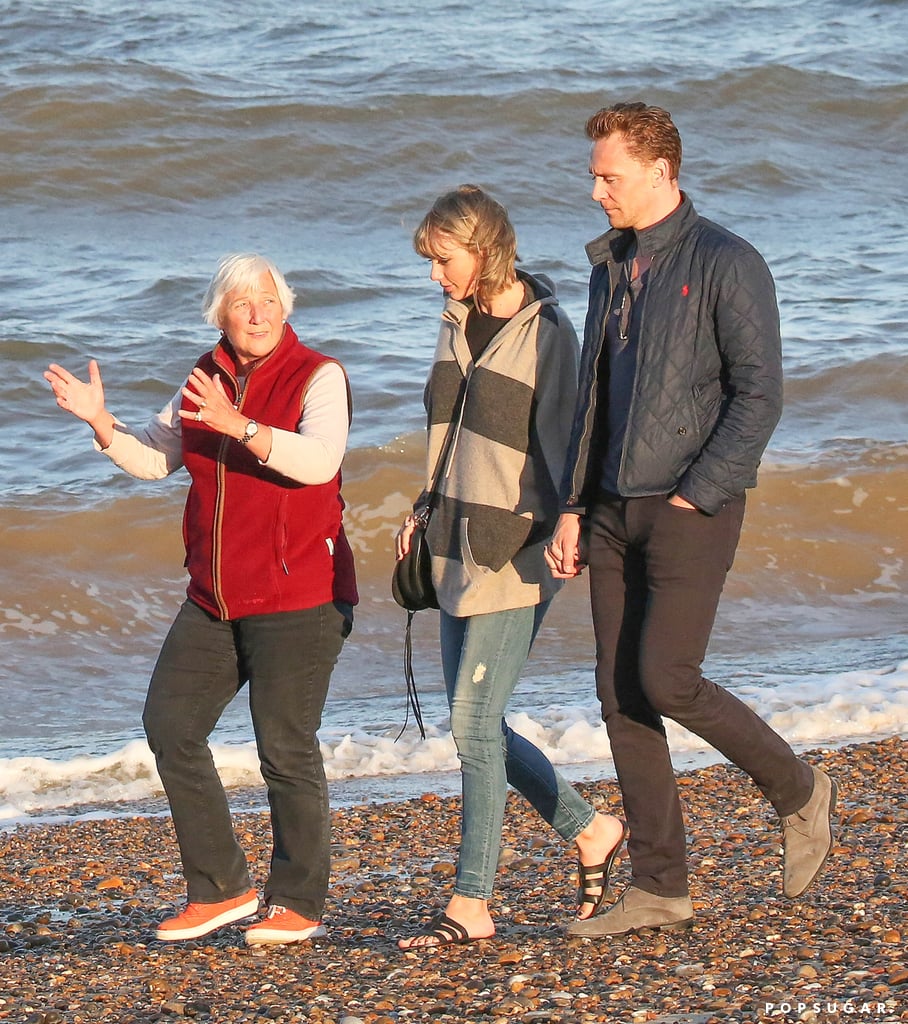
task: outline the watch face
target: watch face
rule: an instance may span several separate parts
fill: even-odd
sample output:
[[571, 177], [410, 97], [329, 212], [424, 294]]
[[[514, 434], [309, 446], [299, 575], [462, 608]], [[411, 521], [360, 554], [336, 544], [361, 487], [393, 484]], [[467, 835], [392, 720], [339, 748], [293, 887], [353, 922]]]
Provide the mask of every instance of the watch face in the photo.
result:
[[250, 421], [247, 425], [246, 429], [246, 433], [250, 438], [256, 435], [258, 430], [258, 424], [254, 421]]

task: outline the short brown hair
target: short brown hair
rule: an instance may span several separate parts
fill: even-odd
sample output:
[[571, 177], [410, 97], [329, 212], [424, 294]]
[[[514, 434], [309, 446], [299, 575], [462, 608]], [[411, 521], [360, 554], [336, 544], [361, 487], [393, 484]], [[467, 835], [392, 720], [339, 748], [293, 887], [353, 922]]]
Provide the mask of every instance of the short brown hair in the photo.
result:
[[682, 147], [680, 135], [668, 111], [656, 106], [650, 106], [642, 102], [618, 103], [601, 109], [589, 118], [585, 127], [587, 136], [594, 142], [616, 133], [621, 134], [631, 155], [638, 160], [651, 163], [660, 158], [668, 161], [671, 179], [678, 179], [682, 156]]
[[475, 292], [476, 299], [483, 307], [515, 280], [515, 262], [518, 258], [515, 232], [505, 208], [475, 184], [464, 184], [438, 197], [414, 233], [413, 242], [416, 252], [429, 259], [437, 257], [439, 238], [450, 238], [458, 245], [473, 253], [479, 259], [479, 269]]

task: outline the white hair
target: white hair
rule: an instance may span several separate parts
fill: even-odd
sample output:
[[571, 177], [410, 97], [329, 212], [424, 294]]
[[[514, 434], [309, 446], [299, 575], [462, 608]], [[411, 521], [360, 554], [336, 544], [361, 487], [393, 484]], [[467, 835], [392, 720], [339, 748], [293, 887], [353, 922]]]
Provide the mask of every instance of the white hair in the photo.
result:
[[256, 291], [261, 274], [268, 272], [273, 279], [277, 293], [282, 305], [282, 316], [286, 320], [292, 311], [295, 295], [282, 274], [270, 259], [254, 253], [228, 255], [221, 260], [208, 288], [203, 303], [203, 316], [208, 323], [216, 327], [221, 327], [223, 307], [227, 295], [238, 289]]

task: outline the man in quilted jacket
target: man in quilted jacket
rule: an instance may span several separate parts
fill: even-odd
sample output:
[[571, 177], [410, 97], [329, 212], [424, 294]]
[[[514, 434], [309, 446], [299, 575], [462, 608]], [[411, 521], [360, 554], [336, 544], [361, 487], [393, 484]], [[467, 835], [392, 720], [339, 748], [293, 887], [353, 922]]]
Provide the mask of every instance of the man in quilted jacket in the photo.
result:
[[724, 581], [732, 563], [744, 515], [746, 490], [755, 485], [759, 461], [781, 413], [782, 377], [778, 312], [772, 278], [763, 258], [749, 243], [700, 216], [678, 184], [682, 142], [668, 112], [642, 103], [624, 103], [600, 110], [590, 118], [592, 197], [606, 213], [612, 229], [586, 246], [592, 268], [577, 404], [562, 491], [562, 515], [545, 557], [554, 576], [570, 579], [588, 563], [597, 653], [597, 687], [630, 830], [631, 883], [619, 899], [590, 918], [568, 924], [568, 934], [592, 937], [617, 936], [647, 928], [687, 928], [693, 923], [682, 812], [663, 724], [666, 716], [707, 741], [751, 777], [781, 818], [784, 850], [783, 893], [798, 898], [817, 877], [831, 849], [836, 786], [826, 773], [797, 758], [787, 743], [734, 695], [702, 676], [701, 668]]

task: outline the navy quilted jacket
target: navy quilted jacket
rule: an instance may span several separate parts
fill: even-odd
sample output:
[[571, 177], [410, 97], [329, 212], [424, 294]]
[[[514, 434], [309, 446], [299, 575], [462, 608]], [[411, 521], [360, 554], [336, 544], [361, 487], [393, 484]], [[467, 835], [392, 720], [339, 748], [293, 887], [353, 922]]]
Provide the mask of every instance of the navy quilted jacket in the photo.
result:
[[[642, 307], [637, 365], [619, 474], [619, 490], [624, 497], [636, 497], [676, 492], [709, 515], [755, 484], [759, 461], [782, 411], [782, 375], [779, 318], [773, 280], [764, 260], [748, 242], [698, 215], [686, 194], [681, 205], [670, 217], [636, 235], [637, 253], [654, 257], [641, 295]], [[634, 232], [613, 229], [587, 245], [587, 252], [593, 265], [581, 362], [579, 390], [561, 495], [563, 511], [585, 513], [596, 492], [604, 452], [606, 411], [596, 407], [607, 400], [608, 351], [604, 344], [604, 321]]]

